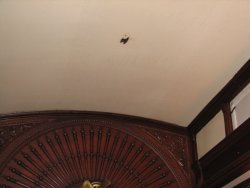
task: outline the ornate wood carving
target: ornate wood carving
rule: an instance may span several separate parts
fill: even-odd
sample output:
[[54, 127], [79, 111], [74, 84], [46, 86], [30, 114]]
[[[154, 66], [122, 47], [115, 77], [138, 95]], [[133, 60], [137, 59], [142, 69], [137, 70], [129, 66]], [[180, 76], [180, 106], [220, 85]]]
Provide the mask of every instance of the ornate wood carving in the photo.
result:
[[[150, 129], [146, 126], [130, 119], [125, 120], [97, 115], [89, 116], [78, 116], [80, 115], [68, 116], [66, 112], [64, 116], [49, 115], [50, 121], [47, 115], [41, 115], [36, 123], [30, 124], [26, 120], [26, 123], [18, 125], [9, 123], [6, 127], [7, 119], [0, 119], [0, 128], [3, 133], [0, 138], [3, 140], [2, 149], [0, 157], [0, 187], [13, 187], [17, 188], [22, 187], [31, 188], [35, 187], [48, 188], [67, 187], [69, 188], [80, 187], [85, 180], [96, 181], [103, 181], [107, 180], [111, 181], [111, 187], [125, 188], [130, 187], [191, 187], [191, 180], [189, 174], [183, 169], [188, 167], [188, 151], [187, 137], [183, 134], [175, 134], [158, 129]], [[11, 121], [14, 122], [15, 117], [11, 117]]]
[[172, 153], [178, 162], [181, 167], [186, 167], [186, 157], [185, 157], [187, 154], [185, 150], [186, 143], [186, 139], [184, 136], [178, 135], [164, 131], [159, 131], [147, 129], [147, 133], [154, 137], [157, 140], [161, 143], [162, 147], [166, 149]]
[[32, 128], [32, 126], [28, 125], [15, 125], [17, 126], [0, 127], [0, 152], [10, 143], [17, 137], [20, 135], [25, 131]]

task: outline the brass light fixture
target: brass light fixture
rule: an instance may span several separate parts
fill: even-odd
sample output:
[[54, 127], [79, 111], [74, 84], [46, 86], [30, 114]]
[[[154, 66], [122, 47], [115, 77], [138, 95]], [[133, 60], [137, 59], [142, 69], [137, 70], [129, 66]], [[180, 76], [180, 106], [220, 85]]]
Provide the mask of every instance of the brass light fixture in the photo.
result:
[[83, 182], [82, 188], [106, 188], [112, 183], [110, 181], [100, 182], [91, 182], [87, 180]]

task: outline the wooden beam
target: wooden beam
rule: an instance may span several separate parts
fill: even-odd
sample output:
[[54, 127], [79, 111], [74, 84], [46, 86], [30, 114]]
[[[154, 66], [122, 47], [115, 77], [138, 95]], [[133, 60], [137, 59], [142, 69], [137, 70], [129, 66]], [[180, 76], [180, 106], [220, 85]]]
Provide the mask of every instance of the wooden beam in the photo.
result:
[[228, 102], [229, 103], [225, 103], [222, 107], [222, 111], [224, 116], [225, 130], [226, 136], [230, 135], [233, 131], [233, 126], [231, 112], [230, 103]]
[[188, 128], [191, 133], [195, 135], [209, 122], [209, 120], [213, 118], [222, 108], [223, 104], [230, 102], [250, 81], [250, 58], [244, 65], [236, 74], [226, 85], [206, 106], [205, 107], [196, 117], [189, 125]]

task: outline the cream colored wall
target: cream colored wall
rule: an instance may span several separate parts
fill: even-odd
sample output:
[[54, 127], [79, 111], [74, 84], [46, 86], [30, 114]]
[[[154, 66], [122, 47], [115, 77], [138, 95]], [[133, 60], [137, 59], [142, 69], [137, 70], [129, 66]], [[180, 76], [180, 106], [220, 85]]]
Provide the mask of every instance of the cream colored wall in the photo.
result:
[[198, 133], [196, 137], [197, 145], [198, 158], [200, 159], [205, 154], [217, 144], [225, 137], [225, 132], [224, 119], [222, 111], [221, 111], [212, 119], [211, 119], [209, 123]]

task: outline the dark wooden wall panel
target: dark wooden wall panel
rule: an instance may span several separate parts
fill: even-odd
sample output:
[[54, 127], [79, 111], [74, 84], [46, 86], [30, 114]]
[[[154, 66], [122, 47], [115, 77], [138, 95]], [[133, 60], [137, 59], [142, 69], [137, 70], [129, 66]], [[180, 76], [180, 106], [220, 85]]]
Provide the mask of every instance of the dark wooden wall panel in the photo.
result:
[[210, 151], [199, 160], [195, 164], [197, 172], [197, 177], [200, 177], [200, 187], [221, 187], [227, 183], [228, 183], [242, 174], [250, 170], [250, 118], [247, 120], [233, 132]]
[[0, 187], [25, 187], [29, 188], [34, 187], [50, 188], [65, 187], [80, 187], [84, 180], [98, 181], [111, 180], [111, 188], [146, 187], [184, 187], [182, 188], [194, 187], [190, 167], [191, 158], [189, 137], [185, 129], [177, 126], [140, 118], [110, 114], [99, 113], [69, 112], [48, 112], [44, 113], [3, 116], [0, 119]]

